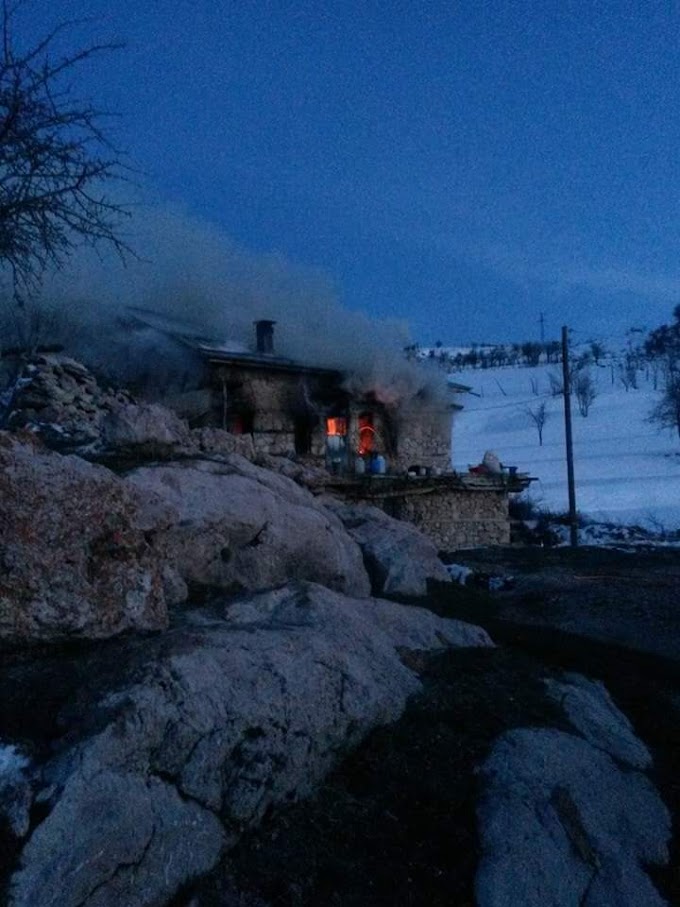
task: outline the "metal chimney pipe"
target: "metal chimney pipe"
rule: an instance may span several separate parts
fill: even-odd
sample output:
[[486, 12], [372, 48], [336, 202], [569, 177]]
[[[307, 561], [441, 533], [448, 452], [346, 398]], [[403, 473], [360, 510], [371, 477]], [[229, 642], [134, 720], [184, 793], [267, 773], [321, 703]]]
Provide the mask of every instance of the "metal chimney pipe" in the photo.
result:
[[272, 320], [258, 320], [254, 322], [256, 330], [256, 349], [258, 353], [265, 354], [273, 354], [274, 350], [273, 341], [273, 329], [276, 322]]

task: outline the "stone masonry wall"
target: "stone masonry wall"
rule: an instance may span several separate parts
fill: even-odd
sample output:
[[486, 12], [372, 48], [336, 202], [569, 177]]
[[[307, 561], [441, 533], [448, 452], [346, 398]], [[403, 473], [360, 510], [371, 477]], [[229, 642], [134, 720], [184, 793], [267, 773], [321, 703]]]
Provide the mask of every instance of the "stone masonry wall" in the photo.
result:
[[435, 467], [445, 471], [451, 468], [451, 432], [452, 414], [451, 410], [407, 407], [399, 415], [397, 434], [397, 456], [394, 466], [397, 471], [406, 470], [412, 466]]
[[395, 411], [374, 402], [355, 400], [348, 403], [339, 390], [335, 388], [339, 407], [330, 406], [333, 397], [326, 385], [321, 396], [323, 404], [314, 404], [322, 385], [313, 377], [308, 378], [296, 372], [284, 372], [266, 368], [248, 369], [233, 365], [223, 365], [213, 370], [210, 424], [230, 431], [236, 417], [242, 417], [252, 428], [254, 448], [260, 453], [294, 457], [296, 450], [296, 422], [305, 423], [305, 412], [316, 417], [316, 424], [311, 428], [309, 457], [324, 462], [326, 458], [326, 435], [325, 414], [347, 415], [346, 462], [343, 466], [352, 473], [360, 445], [359, 420], [362, 413], [370, 413], [373, 420], [373, 450], [386, 456], [388, 472], [405, 473], [410, 466], [434, 467], [446, 473], [451, 467], [451, 431], [452, 411], [450, 407], [411, 403]]
[[[212, 400], [213, 423], [222, 427], [224, 403], [221, 384], [223, 378], [230, 388], [236, 385], [237, 389], [227, 391], [227, 412], [251, 412], [253, 421], [253, 444], [258, 453], [292, 457], [295, 453], [295, 410], [300, 407], [301, 380], [299, 375], [275, 372], [261, 372], [225, 367], [218, 370]], [[321, 458], [325, 456], [325, 429], [321, 420], [311, 433], [311, 456]]]
[[464, 490], [442, 489], [430, 494], [406, 495], [375, 502], [394, 517], [413, 523], [432, 539], [441, 550], [452, 550], [463, 547], [486, 545], [508, 544], [510, 540], [510, 524], [508, 512], [508, 494], [501, 490]]

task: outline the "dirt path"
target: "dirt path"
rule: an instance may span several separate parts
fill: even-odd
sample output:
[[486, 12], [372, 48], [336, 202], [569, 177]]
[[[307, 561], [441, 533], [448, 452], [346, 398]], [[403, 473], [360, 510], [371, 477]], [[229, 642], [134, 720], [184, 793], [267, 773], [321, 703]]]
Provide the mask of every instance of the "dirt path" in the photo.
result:
[[665, 549], [631, 552], [599, 548], [562, 549], [516, 548], [492, 548], [458, 554], [455, 561], [487, 573], [514, 577], [515, 582], [509, 590], [500, 592], [493, 597], [494, 614], [500, 619], [525, 625], [546, 627], [680, 661], [680, 549]]

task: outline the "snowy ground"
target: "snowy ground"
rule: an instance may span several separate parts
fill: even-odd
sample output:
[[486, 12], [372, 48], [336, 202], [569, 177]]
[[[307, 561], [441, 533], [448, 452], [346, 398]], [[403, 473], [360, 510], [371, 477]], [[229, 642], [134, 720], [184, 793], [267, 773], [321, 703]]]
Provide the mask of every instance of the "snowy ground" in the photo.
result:
[[[615, 364], [609, 363], [590, 369], [599, 393], [586, 418], [580, 415], [575, 399], [572, 403], [577, 509], [591, 519], [640, 524], [653, 529], [679, 530], [680, 526], [680, 443], [676, 433], [659, 429], [645, 421], [661, 393], [654, 390], [652, 375], [639, 371], [637, 389], [624, 390]], [[562, 397], [551, 396], [549, 373], [561, 376], [561, 365], [541, 365], [535, 368], [509, 367], [455, 371], [451, 379], [471, 386], [479, 396], [466, 395], [464, 411], [457, 416], [453, 432], [453, 467], [461, 471], [480, 461], [486, 449], [495, 450], [504, 464], [514, 465], [538, 478], [527, 494], [545, 509], [564, 512], [568, 507]], [[546, 402], [548, 415], [544, 430], [543, 446], [539, 446], [537, 430], [526, 411]]]

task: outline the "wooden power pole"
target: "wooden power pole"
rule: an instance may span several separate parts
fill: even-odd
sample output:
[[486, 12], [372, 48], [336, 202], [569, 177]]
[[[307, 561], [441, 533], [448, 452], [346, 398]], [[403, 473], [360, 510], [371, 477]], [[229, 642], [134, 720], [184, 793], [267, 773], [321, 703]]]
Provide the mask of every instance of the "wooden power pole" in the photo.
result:
[[562, 326], [562, 333], [563, 392], [564, 400], [565, 432], [567, 464], [569, 508], [570, 544], [574, 548], [578, 546], [578, 526], [576, 506], [571, 415], [571, 397], [568, 341], [568, 327]]

